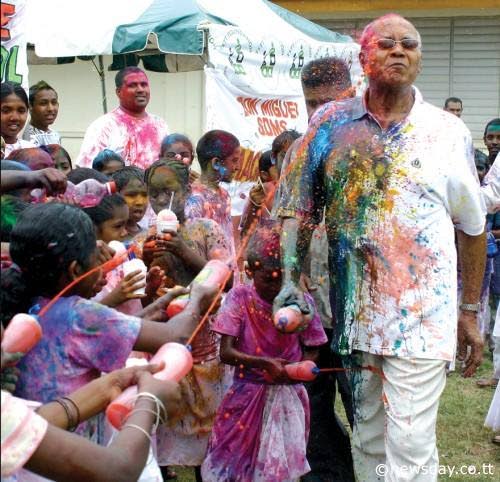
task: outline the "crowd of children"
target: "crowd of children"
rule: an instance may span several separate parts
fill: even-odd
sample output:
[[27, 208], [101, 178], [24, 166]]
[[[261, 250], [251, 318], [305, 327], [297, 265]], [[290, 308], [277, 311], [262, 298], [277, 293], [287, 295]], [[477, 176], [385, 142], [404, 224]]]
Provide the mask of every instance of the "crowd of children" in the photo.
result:
[[[264, 154], [259, 165], [261, 180], [249, 196], [248, 206], [268, 209], [253, 210], [242, 231], [244, 273], [237, 272], [236, 249], [242, 240], [233, 227], [229, 195], [218, 183], [229, 182], [240, 166], [241, 150], [238, 138], [226, 131], [208, 131], [195, 146], [201, 174], [190, 168], [196, 152], [190, 139], [177, 133], [165, 136], [159, 153], [146, 170], [127, 165], [120, 155], [108, 148], [97, 153], [90, 168], [74, 167], [56, 132], [49, 127], [58, 112], [57, 94], [44, 82], [35, 85], [28, 101], [23, 89], [2, 83], [2, 137], [5, 142], [2, 183], [2, 332], [18, 312], [36, 316], [44, 334], [32, 351], [14, 355], [2, 352], [2, 388], [13, 390], [14, 397], [2, 391], [2, 411], [11, 432], [11, 440], [5, 445], [2, 431], [2, 455], [9, 463], [2, 466], [2, 475], [23, 481], [27, 473], [22, 467], [48, 478], [64, 479], [69, 468], [50, 462], [67, 443], [83, 458], [77, 463], [70, 456], [67, 461], [74, 466], [73, 480], [105, 479], [112, 469], [125, 470], [137, 478], [146, 463], [149, 434], [154, 430], [155, 459], [165, 480], [176, 476], [171, 466], [194, 466], [196, 480], [296, 480], [309, 470], [306, 453], [310, 414], [305, 386], [287, 376], [284, 365], [306, 359], [314, 359], [318, 347], [328, 341], [317, 314], [302, 333], [281, 334], [272, 322], [272, 303], [281, 286], [278, 225], [269, 219], [274, 196], [261, 196], [275, 190], [278, 178], [277, 163], [297, 134], [281, 135], [282, 149]], [[173, 341], [185, 343], [202, 320], [190, 347], [194, 368], [178, 383], [161, 384], [150, 376], [158, 366], [123, 369], [134, 356], [149, 359], [163, 344]], [[139, 391], [134, 411], [122, 430], [133, 437], [114, 436], [110, 442], [103, 411], [107, 403], [129, 385], [138, 383]], [[68, 180], [77, 185], [89, 179], [116, 185], [116, 193], [104, 196], [96, 205], [80, 206], [60, 199]], [[144, 260], [149, 272], [98, 269], [117, 254], [111, 246], [118, 240]], [[222, 260], [233, 272], [220, 295], [218, 288], [192, 282], [209, 260]], [[188, 307], [168, 320], [166, 306], [192, 284]], [[179, 221], [176, 229], [158, 231], [155, 224], [159, 211], [170, 209]], [[41, 102], [48, 113], [33, 116], [24, 138], [20, 137], [29, 113]], [[121, 449], [135, 453], [121, 468], [116, 460]], [[45, 189], [47, 202], [33, 202], [32, 189]], [[92, 402], [83, 399], [101, 387], [101, 394]], [[62, 438], [60, 428], [77, 431]], [[84, 469], [83, 462], [94, 456], [97, 460]], [[128, 475], [118, 475], [112, 480], [127, 480]]]

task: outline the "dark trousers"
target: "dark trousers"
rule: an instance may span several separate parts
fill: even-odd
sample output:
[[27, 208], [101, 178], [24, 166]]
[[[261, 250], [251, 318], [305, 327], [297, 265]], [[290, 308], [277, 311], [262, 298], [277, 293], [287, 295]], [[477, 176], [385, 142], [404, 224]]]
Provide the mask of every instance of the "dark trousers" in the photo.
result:
[[[307, 458], [312, 470], [301, 479], [306, 482], [326, 481], [339, 482], [349, 482], [354, 481], [353, 463], [352, 459], [349, 435], [334, 410], [335, 397], [337, 386], [341, 396], [349, 423], [352, 429], [353, 417], [352, 397], [346, 373], [342, 372], [337, 372], [321, 374], [312, 382], [306, 384], [310, 402], [311, 422], [309, 440], [307, 450]], [[318, 365], [321, 368], [342, 368], [341, 358], [332, 352], [329, 344], [320, 349]], [[330, 342], [333, 330], [325, 329]]]

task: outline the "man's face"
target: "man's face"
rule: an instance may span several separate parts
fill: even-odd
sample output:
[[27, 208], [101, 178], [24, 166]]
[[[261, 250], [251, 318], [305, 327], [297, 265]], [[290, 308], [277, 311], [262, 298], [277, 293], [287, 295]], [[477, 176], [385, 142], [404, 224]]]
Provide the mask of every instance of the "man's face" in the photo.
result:
[[444, 110], [460, 118], [463, 110], [461, 102], [457, 102], [449, 101], [446, 106]]
[[143, 112], [148, 104], [150, 97], [150, 88], [148, 79], [144, 73], [140, 72], [133, 72], [125, 76], [122, 86], [116, 89], [116, 93], [119, 99], [121, 107], [133, 112]]
[[322, 85], [324, 86], [308, 87], [303, 86], [303, 90], [308, 118], [309, 121], [316, 110], [323, 105], [331, 101], [339, 100], [340, 98], [345, 96], [345, 93], [341, 92], [333, 85]]
[[57, 93], [51, 89], [43, 89], [36, 94], [30, 110], [32, 124], [43, 129], [47, 129], [57, 118], [59, 106]]
[[489, 159], [494, 160], [500, 151], [500, 125], [493, 125], [488, 128], [484, 137], [484, 142], [488, 150], [489, 154]]
[[360, 54], [360, 61], [364, 71], [371, 83], [382, 84], [391, 87], [407, 86], [412, 85], [421, 69], [421, 52], [420, 43], [417, 44], [418, 34], [414, 26], [403, 18], [389, 17], [375, 21], [368, 44], [362, 50]]

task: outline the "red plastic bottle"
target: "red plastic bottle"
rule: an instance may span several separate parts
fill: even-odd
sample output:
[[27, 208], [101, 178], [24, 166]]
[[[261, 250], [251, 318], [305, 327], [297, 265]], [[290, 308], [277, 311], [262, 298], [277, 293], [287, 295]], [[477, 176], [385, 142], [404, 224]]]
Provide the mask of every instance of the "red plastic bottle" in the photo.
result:
[[[220, 286], [229, 274], [230, 270], [227, 264], [219, 260], [215, 259], [207, 262], [207, 263], [190, 284], [197, 283], [210, 286], [211, 285], [218, 285]], [[166, 311], [169, 318], [171, 318], [185, 309], [189, 301], [189, 296], [188, 294], [182, 295], [174, 299], [167, 307]]]
[[309, 360], [302, 360], [304, 361], [289, 364], [285, 366], [285, 370], [289, 378], [300, 381], [311, 381], [315, 379], [319, 372], [319, 369], [313, 361]]
[[38, 343], [42, 336], [42, 328], [34, 316], [22, 313], [14, 316], [5, 330], [1, 344], [2, 348], [5, 352], [12, 353], [20, 352], [27, 353]]
[[[116, 185], [114, 181], [111, 181], [103, 184], [94, 179], [87, 179], [76, 185], [68, 181], [66, 191], [56, 198], [67, 201], [70, 201], [83, 208], [93, 207], [100, 203], [104, 196], [114, 194], [116, 191]], [[30, 192], [34, 202], [45, 202], [46, 198], [46, 193], [44, 189], [36, 189]]]
[[[165, 362], [165, 368], [159, 372], [152, 375], [159, 380], [170, 380], [178, 382], [190, 371], [193, 365], [193, 361], [191, 353], [184, 345], [172, 342], [164, 344], [150, 361], [151, 364]], [[109, 405], [106, 410], [106, 415], [112, 426], [119, 430], [133, 408], [135, 402], [134, 398], [137, 393], [137, 387], [133, 386], [128, 388]]]

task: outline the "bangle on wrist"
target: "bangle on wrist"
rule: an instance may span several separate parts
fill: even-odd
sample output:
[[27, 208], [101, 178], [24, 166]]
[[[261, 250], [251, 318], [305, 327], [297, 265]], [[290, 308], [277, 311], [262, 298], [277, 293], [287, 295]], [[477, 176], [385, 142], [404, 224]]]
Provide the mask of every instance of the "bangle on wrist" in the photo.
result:
[[143, 428], [135, 424], [131, 424], [127, 423], [122, 428], [122, 430], [126, 428], [134, 428], [142, 432], [148, 439], [151, 445], [153, 444], [153, 442], [150, 434]]
[[[79, 423], [79, 412], [78, 408], [75, 403], [71, 399], [73, 405], [72, 407], [68, 404], [66, 400], [70, 400], [66, 397], [62, 397], [55, 400], [54, 402], [62, 406], [66, 414], [67, 418], [67, 430], [73, 432], [77, 427]], [[75, 409], [76, 406], [76, 411]]]

